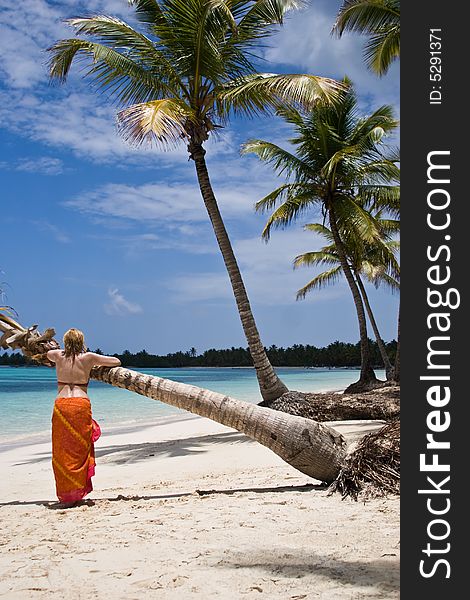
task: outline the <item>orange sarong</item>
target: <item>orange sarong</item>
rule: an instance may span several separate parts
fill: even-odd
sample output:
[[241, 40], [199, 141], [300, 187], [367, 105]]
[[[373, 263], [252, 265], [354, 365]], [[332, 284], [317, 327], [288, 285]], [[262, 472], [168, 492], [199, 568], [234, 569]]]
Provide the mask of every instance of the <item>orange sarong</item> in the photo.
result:
[[90, 399], [84, 397], [76, 398], [56, 398], [52, 418], [52, 462], [56, 485], [57, 498], [64, 503], [79, 501], [93, 490], [91, 479], [95, 472], [95, 464], [94, 443], [99, 437], [101, 432], [98, 425], [92, 418]]

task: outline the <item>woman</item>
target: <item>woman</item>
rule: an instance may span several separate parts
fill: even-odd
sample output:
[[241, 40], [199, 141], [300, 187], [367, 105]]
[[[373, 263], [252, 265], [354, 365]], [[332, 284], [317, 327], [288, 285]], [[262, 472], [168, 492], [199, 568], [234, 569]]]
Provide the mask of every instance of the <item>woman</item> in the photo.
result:
[[76, 329], [70, 329], [63, 335], [64, 349], [51, 350], [47, 354], [48, 359], [55, 364], [58, 383], [58, 392], [52, 416], [52, 461], [58, 499], [66, 506], [72, 506], [93, 490], [91, 479], [95, 471], [94, 443], [99, 437], [101, 432], [97, 423], [92, 419], [91, 406], [87, 391], [91, 368], [95, 366], [117, 366], [121, 364], [119, 358], [87, 352], [83, 333]]

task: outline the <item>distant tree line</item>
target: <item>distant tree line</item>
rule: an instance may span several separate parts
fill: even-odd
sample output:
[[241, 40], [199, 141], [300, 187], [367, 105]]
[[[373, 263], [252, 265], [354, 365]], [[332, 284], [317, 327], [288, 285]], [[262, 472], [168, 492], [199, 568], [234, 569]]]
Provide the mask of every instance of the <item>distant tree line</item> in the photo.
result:
[[[210, 349], [198, 354], [195, 348], [185, 351], [180, 351], [163, 356], [151, 354], [145, 350], [135, 353], [126, 350], [121, 354], [113, 354], [120, 359], [123, 366], [131, 367], [150, 368], [205, 367], [253, 367], [249, 348], [237, 347], [232, 347], [228, 349]], [[295, 344], [291, 347], [285, 348], [273, 345], [266, 349], [270, 361], [273, 366], [283, 367], [357, 367], [361, 362], [360, 343], [355, 344], [336, 341], [325, 347], [319, 348], [312, 345]], [[23, 366], [35, 364], [19, 353], [9, 354], [5, 352], [0, 357], [0, 365]], [[382, 365], [380, 352], [376, 342], [369, 339], [370, 350], [373, 363], [380, 369]], [[385, 344], [390, 361], [394, 362], [397, 344], [395, 340]], [[101, 354], [102, 350], [98, 349], [94, 351]]]

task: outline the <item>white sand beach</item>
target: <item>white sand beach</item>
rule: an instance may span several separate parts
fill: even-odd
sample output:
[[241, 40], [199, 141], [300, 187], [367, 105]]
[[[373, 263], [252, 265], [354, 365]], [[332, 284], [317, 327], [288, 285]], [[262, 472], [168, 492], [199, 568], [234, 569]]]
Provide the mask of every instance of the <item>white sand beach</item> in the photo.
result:
[[[272, 452], [235, 431], [208, 420], [189, 415], [185, 418], [168, 417], [153, 425], [106, 431], [96, 445], [97, 467], [93, 492], [83, 504], [71, 509], [57, 509], [50, 457], [50, 442], [0, 447], [0, 597], [22, 600], [31, 598], [83, 600], [112, 598], [125, 600], [206, 598], [353, 599], [399, 598], [399, 498], [393, 497], [357, 502], [328, 494], [319, 483], [293, 469]], [[343, 422], [332, 425], [351, 438], [367, 433], [378, 422]]]

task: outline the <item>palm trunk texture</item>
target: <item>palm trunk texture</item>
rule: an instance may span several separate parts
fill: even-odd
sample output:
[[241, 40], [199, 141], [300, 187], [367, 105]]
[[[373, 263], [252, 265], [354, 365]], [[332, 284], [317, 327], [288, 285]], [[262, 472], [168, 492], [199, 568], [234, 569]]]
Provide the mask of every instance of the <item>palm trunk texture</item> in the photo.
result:
[[[328, 426], [300, 417], [287, 414], [234, 399], [219, 393], [157, 377], [143, 374], [121, 367], [99, 367], [92, 370], [90, 378], [119, 387], [211, 419], [222, 424], [235, 429], [267, 447], [296, 469], [310, 477], [329, 483], [335, 480], [339, 473], [346, 454], [346, 442], [341, 434]], [[46, 351], [60, 347], [53, 337], [55, 333], [53, 329], [49, 329], [41, 336], [34, 327], [26, 329], [11, 319], [0, 316], [0, 347], [6, 348], [19, 349], [27, 356], [34, 356], [39, 362], [51, 366], [46, 357]]]
[[191, 149], [191, 156], [195, 163], [198, 180], [202, 196], [214, 230], [216, 237], [231, 283], [243, 328], [255, 369], [260, 388], [261, 394], [264, 400], [275, 400], [289, 390], [276, 374], [268, 358], [260, 337], [255, 321], [241, 274], [222, 218], [216, 200], [210, 181], [205, 160], [205, 151], [201, 144], [192, 144]]
[[360, 387], [363, 383], [365, 385], [377, 380], [371, 365], [367, 329], [365, 311], [360, 292], [348, 263], [345, 250], [338, 230], [334, 209], [331, 202], [328, 207], [330, 226], [338, 253], [338, 257], [352, 294], [356, 309], [358, 319], [360, 336], [361, 360], [361, 369], [360, 378], [358, 382], [349, 387], [347, 391], [352, 391], [355, 385]]
[[356, 273], [356, 280], [359, 287], [370, 322], [375, 335], [377, 344], [384, 364], [387, 381], [392, 379], [394, 370], [387, 353], [384, 342], [380, 335], [376, 320], [369, 302], [368, 296], [362, 281], [358, 273]]

